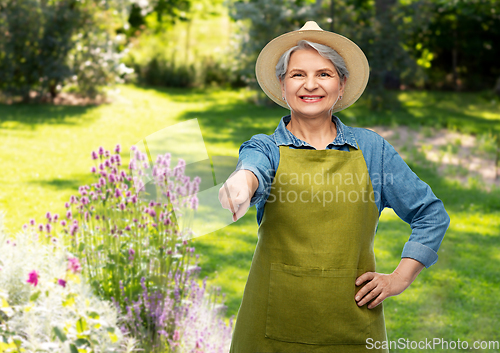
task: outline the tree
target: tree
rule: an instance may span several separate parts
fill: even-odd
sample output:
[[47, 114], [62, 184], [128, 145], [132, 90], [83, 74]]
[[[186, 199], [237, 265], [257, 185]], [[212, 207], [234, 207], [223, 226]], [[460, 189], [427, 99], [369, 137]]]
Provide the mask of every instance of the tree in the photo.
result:
[[118, 62], [121, 56], [118, 49], [120, 37], [116, 35], [116, 29], [122, 26], [127, 17], [129, 0], [109, 0], [105, 1], [89, 0], [0, 0], [0, 75], [0, 89], [12, 96], [20, 95], [25, 103], [34, 98], [38, 99], [55, 98], [64, 86], [73, 86], [76, 91], [87, 96], [95, 97], [104, 85], [116, 83], [127, 69]]

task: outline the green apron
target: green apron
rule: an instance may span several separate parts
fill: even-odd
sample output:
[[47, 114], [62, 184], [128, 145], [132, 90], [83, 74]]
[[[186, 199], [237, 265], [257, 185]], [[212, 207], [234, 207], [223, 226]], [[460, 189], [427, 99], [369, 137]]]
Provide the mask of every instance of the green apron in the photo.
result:
[[366, 164], [361, 150], [349, 147], [351, 151], [298, 149], [292, 149], [287, 146], [279, 146], [280, 160], [258, 232], [258, 240], [232, 339], [230, 352], [235, 353], [382, 352], [387, 350], [367, 349], [366, 343], [387, 340], [382, 303], [373, 309], [357, 306], [354, 296], [361, 287], [355, 285], [356, 278], [367, 271], [375, 271], [374, 237], [378, 220], [378, 212]]

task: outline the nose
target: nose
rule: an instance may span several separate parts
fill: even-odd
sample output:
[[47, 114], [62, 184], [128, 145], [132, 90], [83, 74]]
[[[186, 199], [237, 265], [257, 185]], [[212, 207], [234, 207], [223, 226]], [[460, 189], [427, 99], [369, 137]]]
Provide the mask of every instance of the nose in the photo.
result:
[[304, 88], [309, 91], [313, 91], [314, 90], [318, 87], [318, 83], [315, 76], [311, 76], [307, 77], [304, 84]]

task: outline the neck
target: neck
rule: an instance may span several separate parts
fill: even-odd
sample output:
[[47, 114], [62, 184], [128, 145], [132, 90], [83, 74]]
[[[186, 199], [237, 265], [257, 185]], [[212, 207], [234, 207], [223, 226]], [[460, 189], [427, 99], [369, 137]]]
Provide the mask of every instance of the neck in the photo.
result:
[[335, 139], [337, 132], [335, 123], [332, 121], [331, 114], [324, 116], [312, 118], [305, 118], [296, 115], [292, 112], [290, 121], [286, 127], [294, 136], [308, 143], [317, 149], [325, 149], [327, 145]]

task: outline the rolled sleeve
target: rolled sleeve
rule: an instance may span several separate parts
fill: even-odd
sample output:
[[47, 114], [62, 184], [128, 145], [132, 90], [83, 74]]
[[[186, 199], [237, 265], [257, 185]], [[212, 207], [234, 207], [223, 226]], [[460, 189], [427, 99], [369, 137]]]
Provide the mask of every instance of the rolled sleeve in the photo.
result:
[[250, 201], [250, 207], [251, 207], [260, 202], [265, 197], [267, 197], [269, 188], [271, 184], [274, 169], [272, 167], [271, 154], [268, 147], [262, 140], [259, 135], [255, 135], [249, 140], [243, 143], [240, 147], [239, 152], [238, 169], [243, 169], [251, 171], [258, 178], [258, 187], [255, 192]]
[[429, 186], [416, 175], [388, 142], [384, 140], [383, 159], [383, 171], [384, 181], [382, 189], [382, 196], [384, 207], [391, 207], [399, 217], [410, 225], [412, 230], [409, 240], [405, 245], [401, 257], [407, 257], [417, 260], [427, 267], [433, 265], [438, 259], [437, 253], [450, 222], [450, 219], [441, 200], [436, 197]]

